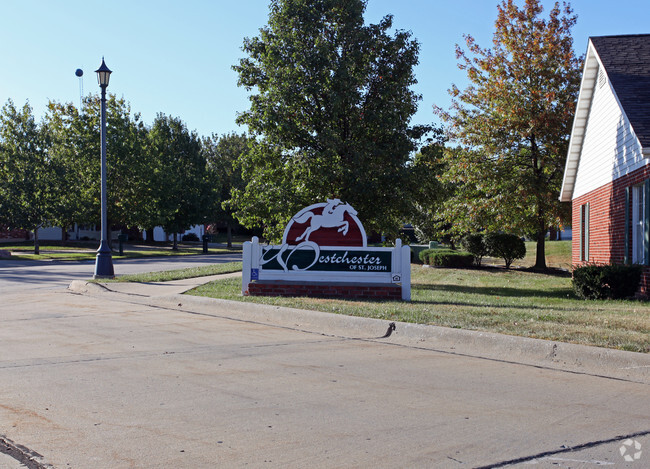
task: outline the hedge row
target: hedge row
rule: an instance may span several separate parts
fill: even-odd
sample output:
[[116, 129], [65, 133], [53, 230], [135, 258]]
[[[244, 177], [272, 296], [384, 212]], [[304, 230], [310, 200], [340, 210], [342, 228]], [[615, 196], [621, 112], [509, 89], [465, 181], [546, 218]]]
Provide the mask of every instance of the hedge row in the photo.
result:
[[424, 264], [440, 267], [448, 267], [457, 268], [470, 267], [474, 262], [474, 256], [467, 252], [462, 252], [445, 249], [428, 249], [420, 252], [419, 257]]

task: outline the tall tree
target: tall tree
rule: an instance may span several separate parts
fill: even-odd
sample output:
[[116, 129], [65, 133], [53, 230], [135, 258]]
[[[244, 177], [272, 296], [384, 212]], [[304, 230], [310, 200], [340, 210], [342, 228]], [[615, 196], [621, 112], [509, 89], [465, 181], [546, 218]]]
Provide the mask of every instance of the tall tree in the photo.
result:
[[[51, 144], [50, 157], [57, 176], [54, 188], [53, 220], [64, 229], [75, 223], [98, 223], [100, 212], [100, 104], [98, 94], [85, 97], [82, 113], [72, 104], [49, 103], [45, 124]], [[119, 99], [109, 94], [107, 101], [107, 187], [109, 219], [111, 223], [129, 226], [146, 226], [152, 217], [153, 205], [152, 199], [151, 162], [144, 151], [147, 131], [138, 114], [132, 116], [130, 107], [123, 98]]]
[[413, 225], [417, 238], [422, 242], [427, 242], [434, 239], [446, 239], [447, 232], [451, 224], [447, 223], [443, 215], [444, 203], [453, 195], [456, 185], [447, 181], [443, 181], [443, 176], [448, 168], [444, 155], [446, 139], [442, 128], [434, 128], [433, 138], [428, 139], [428, 143], [417, 152], [412, 161], [411, 168], [412, 175], [410, 181], [413, 188], [413, 210], [409, 219]]
[[94, 174], [88, 160], [85, 135], [87, 131], [80, 118], [78, 110], [74, 105], [49, 102], [47, 112], [44, 121], [44, 130], [47, 134], [50, 144], [49, 157], [53, 170], [54, 176], [51, 188], [51, 223], [62, 228], [62, 240], [64, 241], [68, 229], [76, 223], [91, 223], [91, 210], [93, 203], [88, 193], [90, 176]]
[[246, 124], [256, 141], [240, 160], [247, 188], [233, 191], [232, 202], [239, 220], [249, 227], [264, 225], [267, 237], [278, 238], [289, 218], [304, 206], [329, 197], [337, 197], [351, 204], [359, 211], [367, 229], [395, 234], [403, 222], [411, 199], [408, 193], [408, 159], [425, 128], [410, 126], [409, 121], [417, 109], [418, 96], [410, 89], [416, 82], [413, 69], [418, 62], [419, 46], [409, 32], [398, 31], [391, 35], [392, 17], [387, 15], [376, 25], [364, 25], [363, 15], [366, 5], [365, 0], [271, 0], [268, 24], [261, 29], [258, 37], [244, 39], [243, 51], [249, 55], [233, 67], [239, 74], [239, 85], [254, 93], [250, 98], [251, 108], [238, 116], [237, 123]]
[[39, 255], [38, 229], [47, 221], [49, 201], [49, 187], [52, 180], [47, 157], [46, 141], [41, 129], [35, 120], [30, 106], [27, 102], [21, 109], [17, 109], [11, 99], [0, 110], [0, 223], [12, 228], [25, 229], [34, 233], [34, 253]]
[[527, 0], [520, 10], [513, 0], [504, 0], [499, 4], [492, 49], [481, 48], [470, 34], [465, 36], [468, 52], [457, 46], [456, 50], [460, 68], [466, 71], [470, 84], [463, 92], [454, 85], [449, 92], [453, 98], [451, 110], [434, 109], [449, 125], [450, 136], [466, 148], [449, 154], [447, 179], [463, 182], [461, 188], [447, 205], [457, 227], [464, 226], [469, 230], [477, 223], [490, 230], [501, 229], [535, 237], [537, 243], [536, 268], [545, 268], [544, 242], [547, 229], [566, 217], [567, 209], [558, 200], [573, 115], [579, 87], [582, 59], [574, 54], [571, 30], [577, 19], [569, 4], [556, 2], [546, 19], [542, 17], [543, 9], [540, 0]]
[[148, 134], [149, 140], [148, 149], [153, 165], [153, 172], [152, 176], [156, 190], [154, 196], [159, 223], [167, 233], [173, 233], [173, 249], [177, 249], [177, 234], [196, 224], [204, 223], [207, 214], [206, 209], [209, 202], [207, 195], [206, 159], [201, 151], [201, 143], [197, 133], [189, 131], [181, 119], [158, 114]]
[[226, 223], [227, 235], [227, 247], [232, 248], [232, 229], [236, 221], [232, 210], [228, 202], [234, 189], [241, 190], [245, 188], [241, 173], [241, 167], [236, 163], [239, 159], [248, 149], [250, 139], [244, 134], [238, 134], [233, 132], [219, 137], [214, 134], [208, 138], [204, 138], [202, 142], [202, 148], [208, 164], [208, 171], [211, 187], [219, 189], [217, 195], [212, 199], [214, 203], [209, 218], [213, 221], [220, 221]]

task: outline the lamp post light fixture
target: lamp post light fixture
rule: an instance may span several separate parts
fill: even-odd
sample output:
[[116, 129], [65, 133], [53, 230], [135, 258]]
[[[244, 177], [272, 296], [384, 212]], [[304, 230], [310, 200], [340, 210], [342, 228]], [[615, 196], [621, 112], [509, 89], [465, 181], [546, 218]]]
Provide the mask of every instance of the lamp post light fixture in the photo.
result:
[[99, 85], [101, 89], [101, 239], [99, 248], [97, 252], [94, 276], [95, 279], [100, 278], [114, 278], [114, 273], [111, 250], [108, 243], [107, 207], [106, 164], [106, 89], [109, 83], [111, 71], [106, 65], [102, 57], [102, 63], [99, 69], [96, 71]]

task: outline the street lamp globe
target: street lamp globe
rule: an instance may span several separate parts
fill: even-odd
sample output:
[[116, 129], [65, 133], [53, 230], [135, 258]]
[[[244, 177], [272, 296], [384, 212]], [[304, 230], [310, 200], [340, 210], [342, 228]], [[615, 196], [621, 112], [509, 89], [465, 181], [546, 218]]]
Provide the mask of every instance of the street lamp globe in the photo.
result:
[[107, 87], [109, 83], [110, 75], [112, 72], [106, 65], [102, 57], [102, 62], [100, 68], [96, 71], [98, 79], [98, 84], [102, 87]]

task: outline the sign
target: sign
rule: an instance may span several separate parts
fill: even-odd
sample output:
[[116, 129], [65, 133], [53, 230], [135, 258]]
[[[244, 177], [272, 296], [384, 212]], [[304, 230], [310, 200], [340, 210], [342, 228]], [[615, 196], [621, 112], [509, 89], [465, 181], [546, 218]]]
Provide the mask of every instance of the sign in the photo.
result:
[[284, 245], [280, 247], [272, 246], [262, 248], [262, 256], [260, 263], [266, 270], [301, 271], [312, 270], [316, 271], [343, 272], [358, 271], [377, 272], [391, 272], [391, 253], [385, 251], [381, 252], [353, 249], [321, 249], [318, 245], [303, 243], [294, 248]]
[[402, 298], [410, 300], [410, 247], [401, 245], [401, 240], [397, 239], [394, 248], [368, 247], [366, 233], [352, 206], [337, 199], [327, 199], [327, 202], [312, 205], [303, 209], [292, 218], [285, 229], [281, 245], [260, 245], [257, 237], [244, 244], [244, 266], [242, 282], [242, 293], [246, 295], [250, 281], [291, 281], [320, 283], [345, 282], [383, 284], [400, 284], [402, 288]]

